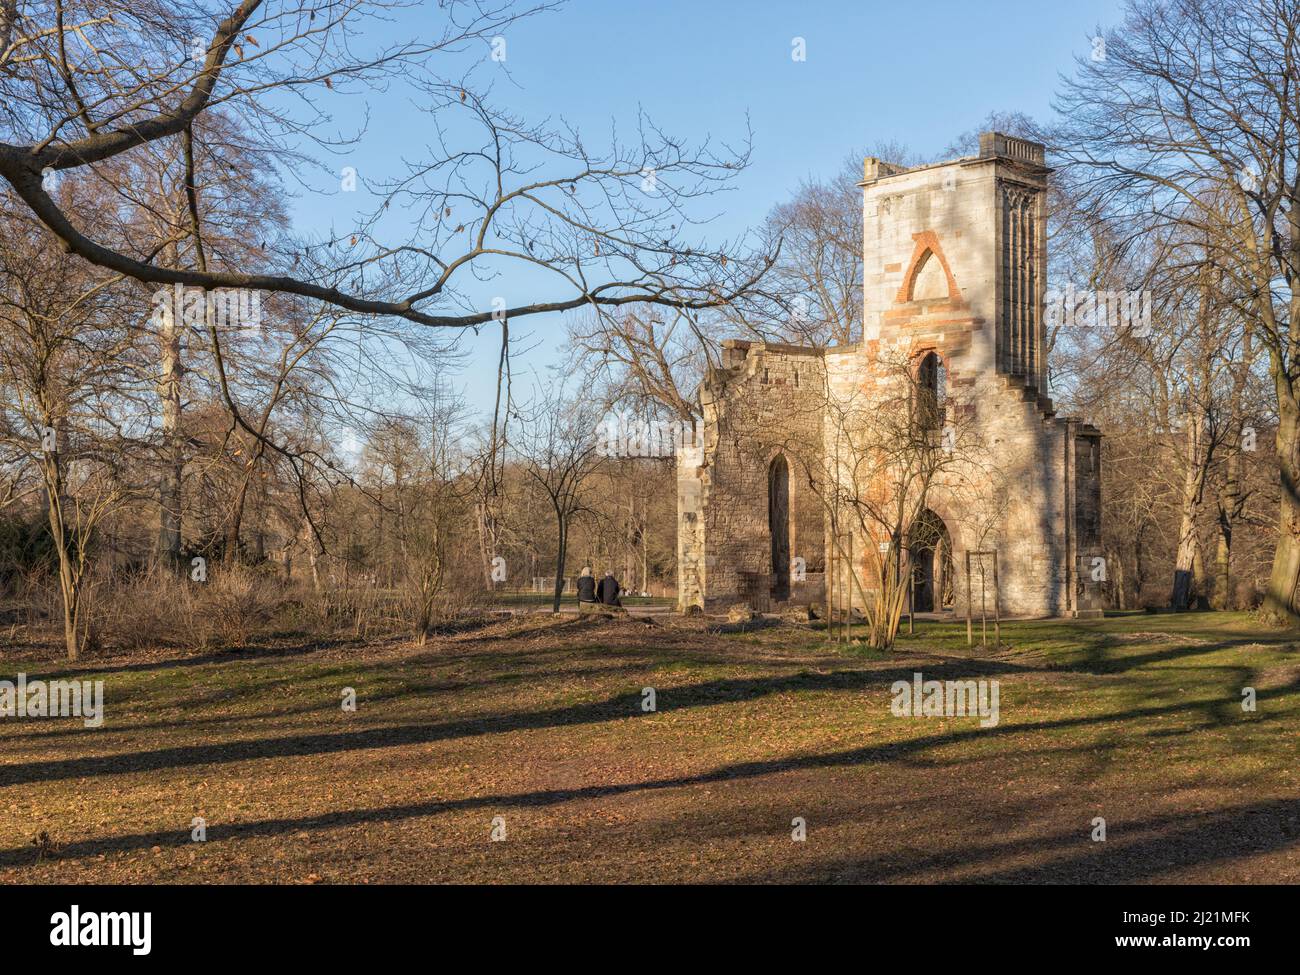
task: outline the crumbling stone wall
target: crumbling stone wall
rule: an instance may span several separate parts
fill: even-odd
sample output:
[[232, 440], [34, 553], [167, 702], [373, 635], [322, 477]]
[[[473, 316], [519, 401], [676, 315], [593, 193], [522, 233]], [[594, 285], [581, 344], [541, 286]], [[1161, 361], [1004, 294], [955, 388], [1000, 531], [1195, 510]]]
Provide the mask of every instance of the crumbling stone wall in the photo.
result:
[[769, 531], [769, 477], [773, 461], [780, 453], [789, 465], [789, 521], [791, 557], [802, 562], [791, 584], [791, 604], [806, 604], [821, 599], [824, 568], [823, 502], [819, 480], [825, 375], [825, 359], [817, 350], [794, 346], [730, 340], [724, 343], [724, 364], [707, 377], [700, 392], [704, 421], [704, 451], [699, 457], [679, 457], [679, 603], [714, 610], [770, 590], [773, 575], [771, 535]]

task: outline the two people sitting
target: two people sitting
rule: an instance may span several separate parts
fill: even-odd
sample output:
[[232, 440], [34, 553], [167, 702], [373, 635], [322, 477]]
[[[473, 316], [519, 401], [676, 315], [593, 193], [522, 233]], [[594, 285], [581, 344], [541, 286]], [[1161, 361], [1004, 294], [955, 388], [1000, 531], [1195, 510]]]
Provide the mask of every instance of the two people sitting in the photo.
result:
[[602, 579], [596, 580], [589, 566], [585, 566], [577, 581], [577, 590], [579, 602], [592, 604], [597, 603], [610, 606], [622, 606], [619, 598], [620, 584], [611, 571], [607, 571]]

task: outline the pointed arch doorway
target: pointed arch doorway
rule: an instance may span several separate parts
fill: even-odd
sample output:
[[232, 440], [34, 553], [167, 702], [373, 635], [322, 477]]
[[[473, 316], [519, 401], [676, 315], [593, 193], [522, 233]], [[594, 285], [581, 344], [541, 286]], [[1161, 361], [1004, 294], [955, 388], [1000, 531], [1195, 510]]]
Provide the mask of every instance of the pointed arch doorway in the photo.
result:
[[913, 575], [913, 609], [917, 612], [936, 612], [953, 603], [955, 576], [951, 537], [943, 520], [931, 509], [925, 508], [916, 516], [909, 531], [908, 552]]
[[771, 541], [771, 574], [772, 578], [771, 595], [773, 599], [781, 601], [790, 599], [790, 577], [791, 559], [789, 495], [790, 480], [788, 463], [783, 455], [778, 454], [771, 463], [768, 474], [769, 498], [769, 529]]

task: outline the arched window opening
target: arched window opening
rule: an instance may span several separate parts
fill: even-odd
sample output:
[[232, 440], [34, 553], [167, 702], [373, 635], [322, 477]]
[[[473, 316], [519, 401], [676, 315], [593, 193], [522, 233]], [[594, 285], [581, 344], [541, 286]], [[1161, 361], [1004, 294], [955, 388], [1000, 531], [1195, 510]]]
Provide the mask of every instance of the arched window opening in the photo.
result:
[[943, 428], [945, 420], [946, 394], [946, 371], [942, 360], [936, 352], [930, 352], [924, 356], [917, 371], [916, 382], [916, 422], [921, 431], [936, 431]]

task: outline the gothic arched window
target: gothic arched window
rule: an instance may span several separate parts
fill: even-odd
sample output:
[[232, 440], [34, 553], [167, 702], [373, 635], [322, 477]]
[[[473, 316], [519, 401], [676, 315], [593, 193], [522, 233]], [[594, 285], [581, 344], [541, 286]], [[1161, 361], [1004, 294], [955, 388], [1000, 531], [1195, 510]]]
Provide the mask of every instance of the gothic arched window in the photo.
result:
[[916, 376], [916, 419], [920, 430], [940, 430], [944, 424], [944, 414], [946, 395], [946, 377], [944, 363], [936, 352], [928, 352], [921, 361]]

